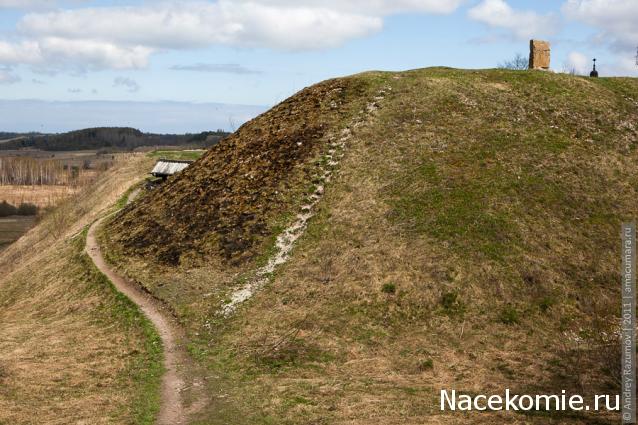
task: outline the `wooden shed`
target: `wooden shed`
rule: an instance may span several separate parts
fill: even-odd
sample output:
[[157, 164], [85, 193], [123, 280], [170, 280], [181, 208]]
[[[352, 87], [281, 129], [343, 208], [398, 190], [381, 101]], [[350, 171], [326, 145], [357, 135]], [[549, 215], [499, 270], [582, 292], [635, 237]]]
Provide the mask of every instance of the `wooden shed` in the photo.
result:
[[183, 170], [189, 166], [193, 161], [179, 160], [175, 160], [159, 159], [150, 174], [156, 177], [159, 177], [165, 180], [169, 177]]

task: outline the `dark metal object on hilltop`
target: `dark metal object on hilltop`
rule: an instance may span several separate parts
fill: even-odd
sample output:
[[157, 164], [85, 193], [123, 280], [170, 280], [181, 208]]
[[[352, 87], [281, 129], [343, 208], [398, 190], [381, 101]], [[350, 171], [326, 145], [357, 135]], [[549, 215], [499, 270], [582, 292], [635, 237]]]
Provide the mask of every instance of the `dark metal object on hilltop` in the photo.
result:
[[597, 70], [596, 69], [596, 60], [594, 57], [593, 62], [593, 69], [590, 73], [590, 77], [595, 78], [597, 78], [599, 75]]

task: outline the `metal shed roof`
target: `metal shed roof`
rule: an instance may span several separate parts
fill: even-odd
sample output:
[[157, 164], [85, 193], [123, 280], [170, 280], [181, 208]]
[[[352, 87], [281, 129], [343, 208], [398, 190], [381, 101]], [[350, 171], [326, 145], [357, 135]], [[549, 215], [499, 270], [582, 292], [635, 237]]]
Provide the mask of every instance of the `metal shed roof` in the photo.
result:
[[159, 176], [169, 176], [179, 172], [183, 170], [189, 166], [193, 161], [186, 161], [168, 160], [160, 159], [156, 164], [151, 172], [152, 175]]

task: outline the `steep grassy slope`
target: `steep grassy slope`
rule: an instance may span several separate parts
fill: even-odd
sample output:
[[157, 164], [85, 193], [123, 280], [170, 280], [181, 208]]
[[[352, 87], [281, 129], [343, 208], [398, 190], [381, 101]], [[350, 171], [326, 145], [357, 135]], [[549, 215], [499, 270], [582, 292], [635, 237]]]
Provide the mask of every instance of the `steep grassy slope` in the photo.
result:
[[[347, 87], [343, 106], [358, 112], [383, 88], [388, 92], [377, 113], [353, 130], [337, 175], [328, 185], [318, 211], [289, 262], [278, 269], [268, 285], [227, 320], [218, 311], [232, 290], [251, 278], [251, 272], [270, 252], [272, 239], [296, 210], [296, 200], [312, 182], [312, 173], [295, 173], [287, 189], [283, 172], [274, 184], [243, 186], [274, 165], [264, 154], [296, 149], [294, 139], [272, 138], [277, 147], [260, 149], [258, 129], [309, 125], [306, 113], [282, 120], [300, 98], [294, 98], [253, 121], [162, 190], [122, 215], [105, 236], [114, 262], [171, 306], [191, 333], [193, 353], [211, 369], [211, 407], [200, 423], [352, 424], [493, 423], [612, 423], [618, 417], [591, 413], [581, 415], [463, 414], [438, 411], [438, 393], [441, 387], [475, 393], [501, 393], [505, 387], [521, 393], [569, 391], [584, 394], [617, 392], [615, 341], [608, 336], [619, 311], [618, 234], [621, 221], [635, 217], [638, 207], [637, 135], [638, 83], [635, 79], [592, 79], [539, 72], [467, 71], [437, 68], [399, 73], [369, 73], [325, 83]], [[351, 121], [352, 113], [327, 118], [321, 134], [337, 134]], [[308, 90], [322, 118], [328, 94], [322, 85]], [[221, 241], [236, 233], [250, 242], [227, 254]], [[246, 239], [243, 212], [263, 226]], [[327, 139], [317, 138], [312, 151], [296, 158], [310, 158], [320, 153]], [[157, 261], [153, 252], [163, 253], [167, 244], [172, 254]], [[217, 217], [227, 217], [229, 227], [218, 227]], [[204, 253], [207, 262], [189, 260]], [[286, 201], [275, 203], [274, 190]]]
[[352, 106], [347, 100], [363, 96], [357, 84], [348, 84], [344, 81], [334, 80], [313, 87], [284, 102], [254, 121], [243, 126], [223, 143], [215, 147], [199, 162], [185, 171], [182, 177], [163, 187], [141, 202], [129, 207], [112, 222], [113, 238], [130, 253], [156, 256], [162, 263], [175, 264], [192, 254], [221, 257], [224, 261], [233, 263], [242, 262], [253, 257], [260, 247], [263, 237], [273, 233], [271, 221], [278, 215], [289, 210], [300, 182], [312, 182], [312, 163], [323, 150], [322, 142], [335, 122], [350, 114]]
[[126, 160], [118, 159], [115, 166], [77, 196], [61, 205], [19, 241], [0, 254], [0, 326], [2, 333], [0, 348], [0, 424], [59, 424], [84, 423], [153, 424], [159, 401], [159, 377], [161, 373], [161, 344], [151, 325], [127, 299], [117, 294], [106, 279], [93, 266], [88, 256], [84, 254], [84, 234], [80, 231], [112, 205], [131, 183], [142, 176], [153, 161], [142, 155], [130, 157]]

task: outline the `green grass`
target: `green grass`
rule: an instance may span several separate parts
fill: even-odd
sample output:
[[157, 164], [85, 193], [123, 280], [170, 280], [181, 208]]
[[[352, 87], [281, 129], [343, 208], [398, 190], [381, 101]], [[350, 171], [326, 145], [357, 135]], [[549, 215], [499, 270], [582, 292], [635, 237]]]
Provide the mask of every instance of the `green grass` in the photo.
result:
[[419, 362], [418, 366], [419, 370], [423, 371], [432, 370], [434, 367], [434, 363], [432, 359], [427, 359]]
[[390, 294], [395, 294], [396, 292], [396, 285], [393, 283], [386, 283], [382, 286], [381, 290], [383, 293]]
[[[161, 339], [154, 326], [139, 309], [137, 305], [116, 289], [108, 278], [96, 268], [92, 261], [83, 250], [86, 243], [88, 228], [87, 226], [81, 234], [72, 241], [79, 252], [78, 259], [83, 265], [89, 276], [89, 281], [106, 288], [115, 295], [115, 304], [111, 310], [112, 319], [124, 322], [127, 328], [136, 327], [141, 331], [144, 342], [144, 351], [141, 355], [133, 356], [129, 369], [128, 377], [133, 381], [138, 388], [134, 393], [136, 397], [133, 404], [135, 424], [153, 424], [160, 407], [160, 395], [161, 377], [164, 372], [163, 363], [163, 353]], [[122, 209], [127, 203], [132, 192], [140, 187], [138, 183], [128, 188], [126, 192], [118, 199], [113, 207], [115, 211]]]
[[158, 159], [181, 160], [196, 160], [203, 156], [206, 150], [157, 150], [151, 152], [147, 154], [150, 158]]
[[519, 324], [520, 322], [519, 312], [517, 311], [515, 307], [511, 306], [506, 306], [501, 309], [498, 318], [500, 322], [504, 324], [509, 325]]
[[123, 208], [128, 204], [129, 198], [134, 191], [139, 188], [141, 184], [137, 184], [133, 185], [130, 187], [121, 195], [113, 206], [111, 211], [117, 211]]
[[73, 261], [80, 263], [84, 272], [83, 280], [89, 283], [90, 287], [96, 287], [109, 292], [114, 299], [105, 312], [110, 317], [105, 322], [105, 326], [117, 321], [127, 333], [137, 334], [143, 341], [143, 351], [131, 353], [127, 373], [121, 378], [130, 384], [129, 393], [134, 395], [132, 406], [132, 416], [134, 424], [149, 425], [154, 424], [160, 407], [160, 396], [161, 378], [164, 373], [162, 343], [159, 335], [152, 324], [133, 302], [115, 288], [110, 280], [96, 268], [91, 259], [84, 251], [88, 229], [88, 226], [83, 232], [72, 240], [74, 251]]

